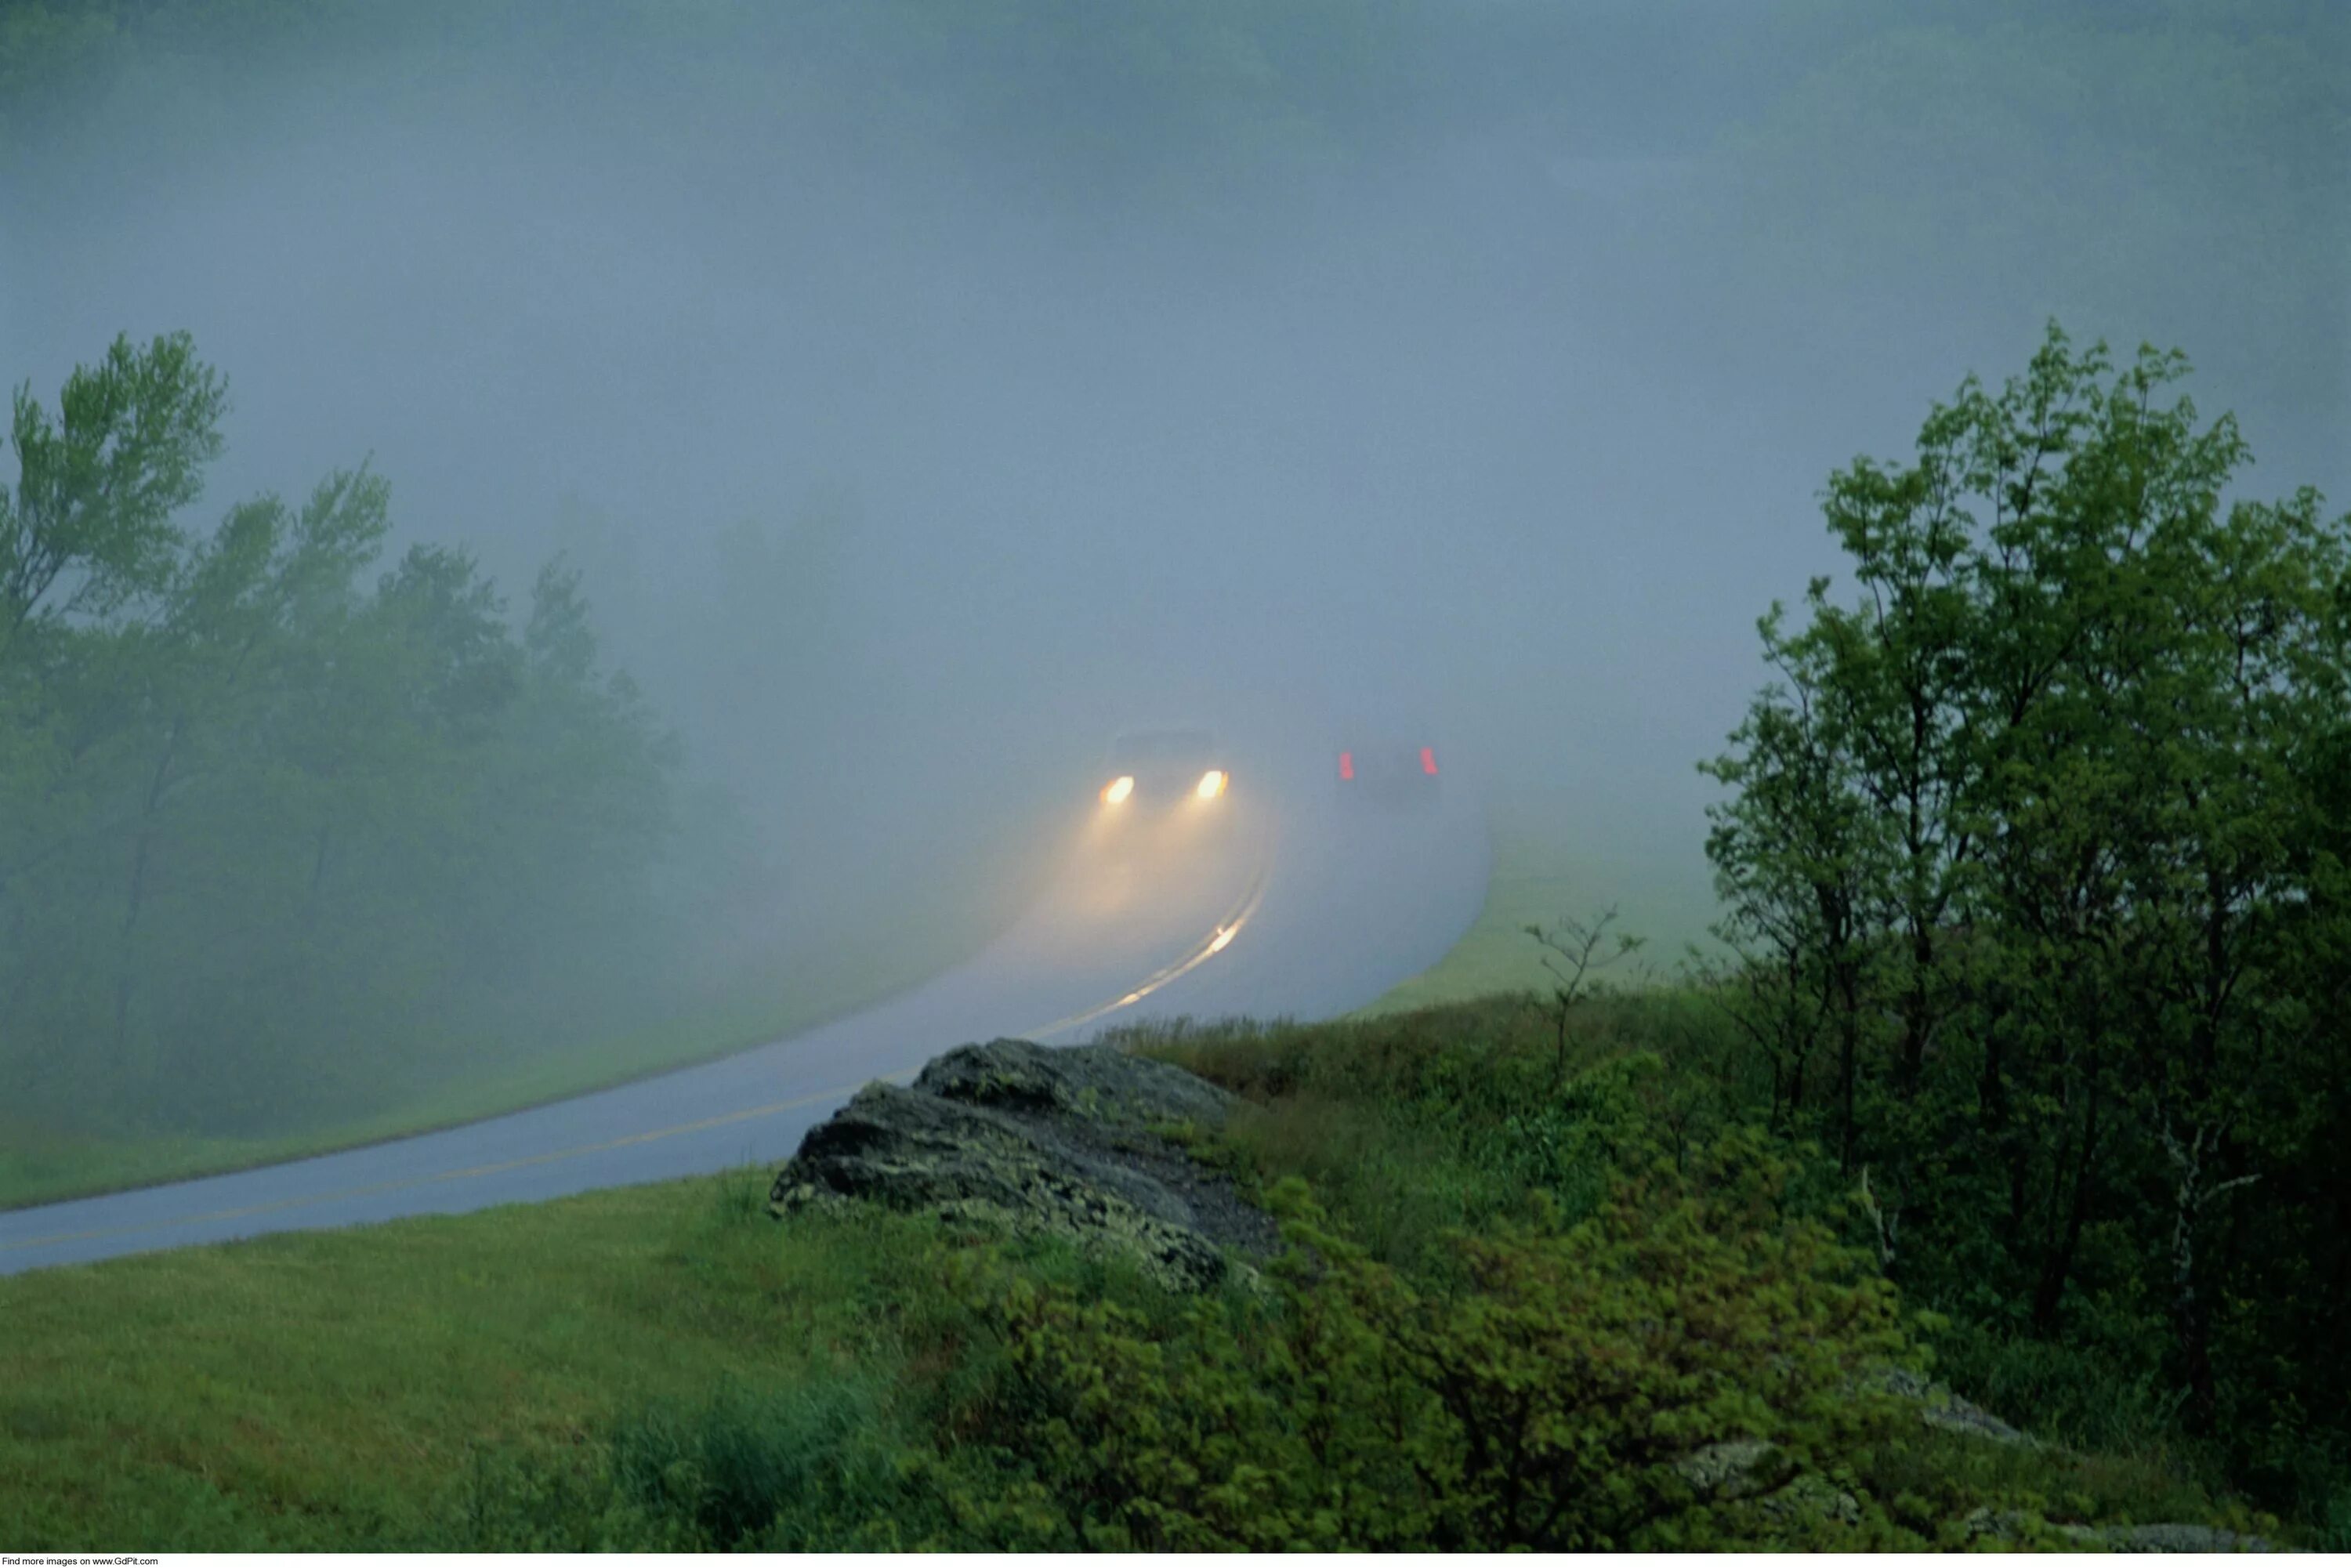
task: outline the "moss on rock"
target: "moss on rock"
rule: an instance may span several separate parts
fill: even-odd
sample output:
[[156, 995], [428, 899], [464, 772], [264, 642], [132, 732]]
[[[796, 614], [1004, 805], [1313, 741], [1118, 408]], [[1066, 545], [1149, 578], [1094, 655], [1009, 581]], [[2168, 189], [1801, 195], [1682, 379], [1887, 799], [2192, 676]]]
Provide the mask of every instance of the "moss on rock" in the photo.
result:
[[812, 1129], [770, 1188], [771, 1209], [781, 1217], [814, 1202], [858, 1200], [950, 1220], [1058, 1237], [1126, 1257], [1172, 1289], [1200, 1290], [1226, 1277], [1228, 1248], [1257, 1258], [1270, 1254], [1278, 1238], [1270, 1219], [1241, 1202], [1227, 1179], [1195, 1164], [1153, 1127], [1221, 1124], [1231, 1096], [1180, 1070], [1103, 1046], [1051, 1051], [1009, 1040], [961, 1047], [929, 1063], [910, 1088], [871, 1083], [829, 1121]]

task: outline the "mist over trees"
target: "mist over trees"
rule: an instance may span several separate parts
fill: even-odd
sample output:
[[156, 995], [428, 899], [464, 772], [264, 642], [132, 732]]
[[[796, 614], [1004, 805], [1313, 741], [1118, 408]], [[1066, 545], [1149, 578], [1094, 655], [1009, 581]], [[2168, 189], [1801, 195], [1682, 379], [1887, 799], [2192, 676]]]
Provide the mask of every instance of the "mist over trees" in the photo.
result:
[[19, 389], [11, 425], [18, 483], [0, 492], [0, 1061], [11, 1123], [245, 1134], [360, 1113], [611, 1009], [643, 1018], [666, 963], [651, 874], [669, 832], [674, 747], [630, 683], [603, 667], [576, 575], [551, 561], [515, 608], [464, 550], [420, 544], [386, 559], [392, 486], [364, 466], [330, 475], [298, 504], [267, 494], [233, 504], [216, 527], [187, 524], [221, 439], [227, 386], [183, 335], [114, 346], [68, 381], [54, 405]]
[[[381, 549], [457, 549], [514, 596], [561, 549], [608, 651], [681, 738], [664, 897], [732, 912], [692, 961], [753, 960], [851, 898], [882, 936], [966, 845], [1002, 837], [1135, 712], [1252, 690], [1335, 706], [1401, 692], [1491, 772], [1577, 802], [1570, 830], [1704, 900], [1700, 787], [1683, 765], [1736, 718], [1753, 664], [1742, 627], [1750, 586], [1789, 563], [1831, 570], [1803, 502], [1814, 477], [1966, 366], [2023, 351], [2052, 314], [2085, 335], [2181, 343], [2269, 462], [2340, 489], [2351, 221], [2345, 12], [2323, 0], [2132, 5], [1614, 5], [1359, 3], [563, 4], [554, 0], [0, 0], [0, 349], [9, 382], [56, 387], [95, 344], [189, 329], [240, 381], [226, 487], [257, 491], [374, 451], [402, 497]], [[1587, 671], [1566, 695], [1530, 670]]]
[[[1953, 1321], [1945, 1365], [2021, 1421], [2065, 1403], [2150, 1411], [2148, 1429], [2221, 1454], [2228, 1477], [2313, 1517], [2346, 1505], [2351, 1287], [2351, 576], [2338, 501], [2351, 480], [2351, 8], [2335, 0], [0, 0], [0, 380], [16, 392], [0, 493], [0, 1134], [311, 1133], [427, 1100], [435, 1085], [892, 951], [950, 954], [1035, 873], [1033, 828], [1130, 720], [1261, 699], [1299, 736], [1352, 702], [1435, 715], [1460, 775], [1502, 779], [1575, 851], [1620, 856], [1625, 904], [1678, 880], [1723, 918], [1709, 992], [1746, 1046], [1713, 1095], [1859, 1193], [1885, 1274]], [[1968, 367], [2029, 365], [1935, 406], [1905, 462], [1870, 461]], [[1748, 633], [1759, 585], [1812, 580], [1802, 604]], [[1582, 980], [1559, 993], [1553, 1061], [1566, 1061]]]
[[[1736, 717], [1749, 667], [1746, 587], [1791, 558], [1828, 570], [1805, 503], [1814, 480], [1966, 367], [2024, 353], [2053, 314], [2084, 335], [2180, 343], [2269, 461], [2340, 489], [2347, 216], [2340, 8], [2293, 0], [2220, 5], [1441, 4], [629, 4], [13, 3], [0, 9], [0, 259], [14, 278], [0, 319], [22, 373], [52, 384], [94, 342], [188, 327], [242, 379], [241, 488], [378, 451], [417, 517], [443, 518], [503, 581], [522, 583], [560, 538], [569, 494], [635, 542], [632, 555], [573, 551], [616, 655], [692, 737], [688, 769], [716, 775], [718, 752], [685, 712], [702, 672], [732, 658], [704, 580], [727, 528], [793, 529], [814, 495], [850, 497], [858, 520], [828, 565], [845, 632], [794, 700], [861, 679], [919, 718], [849, 735], [785, 812], [751, 814], [767, 852], [810, 884], [860, 886], [883, 837], [825, 866], [794, 825], [887, 795], [892, 818], [926, 832], [958, 804], [922, 795], [908, 758], [992, 758], [1041, 790], [1146, 695], [1181, 669], [1208, 695], [1277, 680], [1334, 703], [1398, 686], [1494, 767], [1605, 807], [1616, 843], [1705, 896], [1692, 832], [1705, 795], [1681, 765]], [[1594, 675], [1553, 723], [1522, 675], [1526, 647]]]

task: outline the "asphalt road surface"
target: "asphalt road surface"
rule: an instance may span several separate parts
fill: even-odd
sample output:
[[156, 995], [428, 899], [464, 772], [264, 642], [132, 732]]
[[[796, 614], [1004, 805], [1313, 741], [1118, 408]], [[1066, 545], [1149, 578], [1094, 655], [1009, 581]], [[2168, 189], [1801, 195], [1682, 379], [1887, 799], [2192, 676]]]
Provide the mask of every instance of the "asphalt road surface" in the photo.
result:
[[1489, 847], [1479, 815], [1460, 807], [1403, 812], [1276, 811], [1266, 802], [1236, 799], [1223, 815], [1092, 823], [1051, 889], [1020, 923], [973, 961], [862, 1014], [723, 1060], [454, 1129], [234, 1174], [0, 1214], [0, 1274], [294, 1229], [338, 1227], [542, 1199], [787, 1159], [804, 1134], [867, 1081], [910, 1078], [927, 1060], [959, 1043], [1008, 1035], [1068, 1045], [1129, 1020], [1185, 1015], [1325, 1018], [1359, 1007], [1440, 958], [1477, 916], [1487, 887]]

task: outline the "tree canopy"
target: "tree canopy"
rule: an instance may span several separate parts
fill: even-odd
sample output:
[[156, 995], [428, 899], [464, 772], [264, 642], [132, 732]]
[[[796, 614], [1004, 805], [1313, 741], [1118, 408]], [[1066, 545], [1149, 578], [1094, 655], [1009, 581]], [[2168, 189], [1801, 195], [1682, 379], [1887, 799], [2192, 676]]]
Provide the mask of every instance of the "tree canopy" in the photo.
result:
[[660, 958], [645, 890], [669, 834], [672, 745], [626, 678], [603, 669], [576, 575], [550, 562], [517, 624], [497, 588], [463, 550], [415, 544], [380, 571], [391, 523], [389, 484], [364, 465], [329, 476], [298, 505], [267, 494], [237, 503], [211, 528], [186, 522], [221, 441], [227, 387], [183, 334], [136, 345], [124, 339], [69, 378], [53, 408], [20, 388], [12, 422], [18, 482], [0, 493], [0, 1058], [13, 1120], [243, 1134], [372, 1107], [391, 1087], [427, 1082], [471, 1050], [545, 1031], [559, 990], [567, 1017], [645, 984]]
[[1824, 510], [1851, 565], [1852, 598], [1814, 580], [1799, 626], [1776, 605], [1761, 628], [1776, 673], [1710, 771], [1729, 788], [1708, 842], [1742, 964], [1725, 989], [1767, 1072], [1771, 1119], [1824, 1137], [1851, 1173], [1871, 1172], [1895, 1276], [1930, 1302], [1993, 1329], [2091, 1344], [2177, 1389], [2192, 1431], [2226, 1435], [2246, 1472], [2275, 1483], [2302, 1463], [2301, 1389], [2342, 1383], [2350, 1118], [2343, 1072], [2351, 913], [2343, 765], [2351, 734], [2351, 519], [2329, 518], [2313, 489], [2260, 501], [2235, 494], [2248, 454], [2231, 419], [2205, 422], [2179, 390], [2184, 361], [2147, 350], [2120, 367], [2053, 329], [2027, 372], [1994, 391], [1971, 381], [1927, 419], [1909, 463], [1857, 462], [1831, 478]]

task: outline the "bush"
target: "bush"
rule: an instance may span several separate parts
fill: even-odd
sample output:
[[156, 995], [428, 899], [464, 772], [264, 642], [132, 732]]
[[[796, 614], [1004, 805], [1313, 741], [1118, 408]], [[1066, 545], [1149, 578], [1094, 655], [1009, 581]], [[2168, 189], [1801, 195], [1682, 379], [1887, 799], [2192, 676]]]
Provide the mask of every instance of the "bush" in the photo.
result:
[[655, 1517], [676, 1521], [705, 1543], [721, 1548], [811, 1550], [849, 1543], [860, 1521], [888, 1514], [898, 1499], [900, 1479], [886, 1452], [878, 1450], [873, 1437], [882, 1427], [880, 1402], [870, 1389], [836, 1382], [766, 1394], [729, 1386], [699, 1408], [651, 1408], [618, 1428], [611, 1448], [614, 1476], [622, 1494]]
[[600, 1454], [566, 1459], [492, 1448], [476, 1448], [453, 1505], [415, 1537], [385, 1542], [389, 1549], [414, 1552], [574, 1552], [595, 1551], [683, 1551], [701, 1544], [691, 1534], [630, 1504], [613, 1486]]
[[[960, 1525], [999, 1547], [1071, 1550], [1586, 1550], [1832, 1542], [1848, 1545], [1914, 1543], [1871, 1501], [1848, 1497], [1859, 1453], [1915, 1424], [1906, 1408], [1864, 1385], [1869, 1367], [1917, 1359], [1888, 1286], [1864, 1274], [1815, 1221], [1756, 1221], [1782, 1197], [1791, 1171], [1750, 1134], [1708, 1150], [1702, 1186], [1666, 1163], [1614, 1186], [1592, 1217], [1447, 1238], [1459, 1291], [1425, 1291], [1341, 1235], [1295, 1182], [1277, 1189], [1290, 1246], [1264, 1298], [1238, 1292], [1198, 1302], [1165, 1328], [1129, 1309], [1014, 1278], [982, 1305], [1007, 1349], [1005, 1375], [978, 1442], [994, 1451], [984, 1491], [966, 1485], [950, 1501]], [[1728, 1444], [1740, 1445], [1736, 1484], [1706, 1486], [1703, 1473]]]
[[903, 1435], [880, 1389], [859, 1382], [839, 1380], [771, 1391], [730, 1385], [699, 1406], [652, 1406], [616, 1424], [589, 1459], [479, 1451], [442, 1546], [472, 1551], [885, 1551], [901, 1549], [922, 1533], [924, 1491], [914, 1477]]

